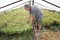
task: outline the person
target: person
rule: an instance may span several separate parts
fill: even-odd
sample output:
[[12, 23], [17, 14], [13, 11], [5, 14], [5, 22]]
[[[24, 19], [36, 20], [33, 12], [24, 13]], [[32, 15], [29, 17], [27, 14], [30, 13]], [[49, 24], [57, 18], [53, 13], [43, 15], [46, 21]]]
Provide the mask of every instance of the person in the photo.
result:
[[[28, 22], [29, 24], [30, 19], [31, 19], [33, 27], [34, 27], [35, 31], [36, 37], [38, 36], [38, 32], [41, 30], [41, 27], [43, 15], [40, 9], [34, 5], [31, 6], [26, 4], [24, 7], [26, 11], [27, 10], [30, 14]], [[38, 40], [38, 38], [36, 39]]]

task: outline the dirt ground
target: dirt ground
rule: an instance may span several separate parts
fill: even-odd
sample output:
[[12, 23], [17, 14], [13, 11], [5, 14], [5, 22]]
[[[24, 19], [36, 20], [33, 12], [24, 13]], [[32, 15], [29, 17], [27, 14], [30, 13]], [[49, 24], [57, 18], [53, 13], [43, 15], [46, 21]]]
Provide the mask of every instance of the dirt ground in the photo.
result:
[[[60, 31], [56, 31], [48, 30], [47, 31], [41, 32], [43, 39], [44, 40], [60, 40]], [[5, 35], [1, 36], [0, 35], [0, 40], [21, 40], [21, 39], [20, 35], [15, 35], [10, 37], [9, 35], [8, 37]], [[25, 38], [24, 40], [26, 40]]]
[[60, 40], [60, 31], [55, 31], [47, 30], [46, 32], [42, 32], [43, 39], [46, 40]]

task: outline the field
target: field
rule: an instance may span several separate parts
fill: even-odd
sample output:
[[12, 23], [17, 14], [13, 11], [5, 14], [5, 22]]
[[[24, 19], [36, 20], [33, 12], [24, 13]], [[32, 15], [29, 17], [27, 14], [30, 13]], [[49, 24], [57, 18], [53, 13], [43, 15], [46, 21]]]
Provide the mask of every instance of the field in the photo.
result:
[[[0, 37], [1, 40], [5, 40], [4, 37], [6, 37], [6, 40], [20, 40], [22, 36], [22, 40], [28, 40], [30, 38], [31, 39], [31, 36], [32, 34], [29, 33], [32, 31], [33, 27], [31, 26], [32, 25], [27, 23], [28, 17], [29, 16], [29, 13], [22, 8], [16, 9], [11, 11], [3, 12], [3, 13], [0, 13], [0, 34], [2, 35]], [[44, 16], [44, 18], [43, 17], [42, 30], [41, 33], [42, 33], [42, 36], [44, 36], [45, 34], [47, 34], [49, 38], [47, 40], [55, 40], [56, 39], [56, 40], [59, 40], [59, 38], [60, 36], [59, 33], [60, 33], [59, 30], [60, 29], [60, 13], [59, 12], [54, 12], [54, 11], [46, 10], [46, 9], [42, 10]], [[46, 30], [46, 31], [43, 33], [43, 30]], [[57, 37], [55, 38], [54, 36], [58, 36], [58, 38]], [[49, 31], [45, 29], [49, 29]], [[55, 33], [54, 35], [53, 33]], [[8, 36], [7, 38], [6, 36]], [[27, 39], [27, 37], [29, 38]], [[52, 37], [54, 38], [52, 39]], [[49, 32], [49, 31], [51, 31]], [[51, 34], [50, 33], [51, 32]], [[53, 30], [53, 31], [52, 30]], [[53, 36], [52, 35], [53, 35]], [[44, 38], [44, 37], [43, 37]], [[8, 39], [9, 38], [9, 39]]]

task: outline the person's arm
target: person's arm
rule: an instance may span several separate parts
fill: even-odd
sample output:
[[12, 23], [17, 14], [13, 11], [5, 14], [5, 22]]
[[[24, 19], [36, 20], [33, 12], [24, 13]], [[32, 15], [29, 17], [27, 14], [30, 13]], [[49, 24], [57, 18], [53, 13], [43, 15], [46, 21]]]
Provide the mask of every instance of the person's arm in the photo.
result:
[[32, 24], [34, 22], [35, 18], [34, 16], [30, 14], [28, 20], [28, 24], [30, 20], [31, 17]]
[[29, 22], [31, 17], [31, 13], [28, 18], [28, 24]]
[[32, 24], [33, 22], [34, 24], [35, 18], [35, 16], [31, 15]]

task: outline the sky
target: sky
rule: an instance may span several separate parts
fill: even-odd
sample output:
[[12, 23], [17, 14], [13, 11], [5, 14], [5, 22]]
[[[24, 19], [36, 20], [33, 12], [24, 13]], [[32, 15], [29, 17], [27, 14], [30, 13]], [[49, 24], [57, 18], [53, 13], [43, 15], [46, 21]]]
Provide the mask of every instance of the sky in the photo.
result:
[[[45, 2], [41, 0], [35, 0], [35, 2], [43, 5], [47, 7], [44, 7], [40, 5], [34, 4], [41, 8], [47, 8], [45, 9], [55, 10], [60, 12], [60, 8], [58, 8], [52, 5]], [[25, 2], [30, 1], [28, 0], [24, 0], [22, 1], [17, 3], [7, 7], [0, 9], [0, 12], [5, 11], [12, 9], [18, 8], [24, 6], [26, 4], [24, 4], [20, 6], [20, 4], [24, 3]], [[19, 0], [0, 0], [0, 7], [4, 6], [13, 2], [17, 1]], [[48, 1], [59, 6], [60, 6], [60, 0], [45, 0]]]

